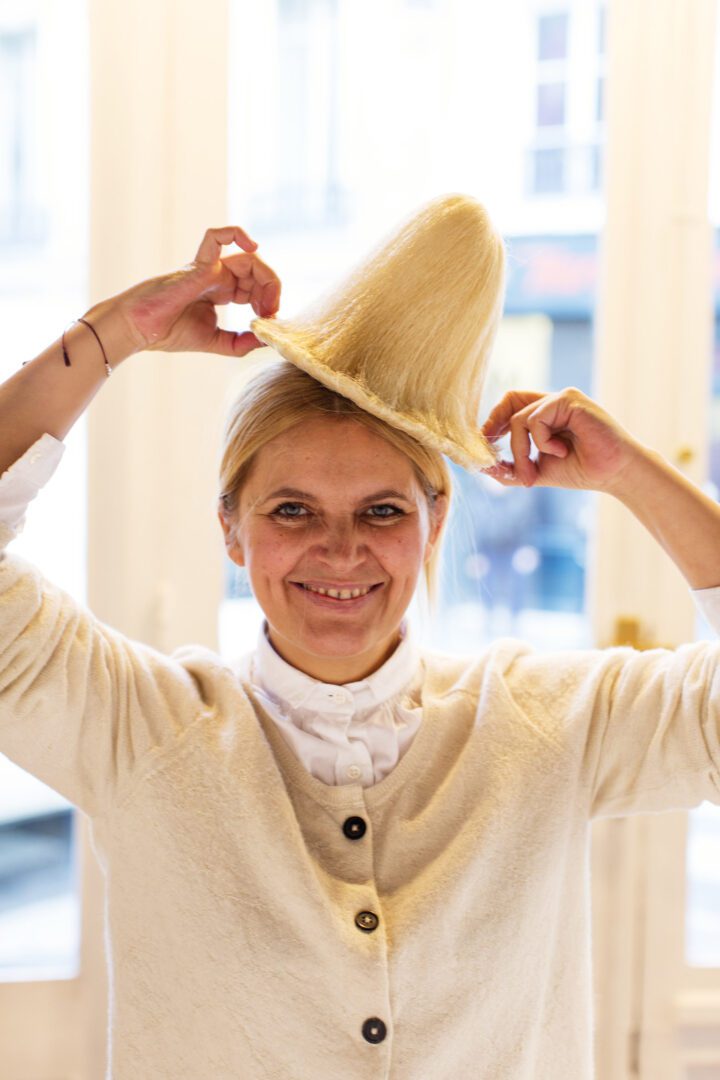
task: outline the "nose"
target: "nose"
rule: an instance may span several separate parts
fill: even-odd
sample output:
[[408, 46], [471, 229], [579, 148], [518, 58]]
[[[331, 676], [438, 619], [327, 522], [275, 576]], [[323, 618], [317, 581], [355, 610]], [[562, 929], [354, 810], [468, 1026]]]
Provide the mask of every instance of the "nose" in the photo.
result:
[[366, 546], [361, 540], [353, 521], [347, 521], [343, 519], [328, 523], [324, 531], [323, 539], [320, 545], [321, 551], [327, 560], [331, 560], [334, 565], [353, 565], [363, 558]]

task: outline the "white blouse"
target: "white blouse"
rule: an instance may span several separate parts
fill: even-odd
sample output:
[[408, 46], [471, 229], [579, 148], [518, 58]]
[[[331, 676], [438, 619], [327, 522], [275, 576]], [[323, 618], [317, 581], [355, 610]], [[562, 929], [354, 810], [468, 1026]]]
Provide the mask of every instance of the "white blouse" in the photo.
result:
[[263, 621], [251, 663], [251, 684], [261, 703], [277, 724], [286, 741], [311, 773], [326, 784], [339, 785], [356, 782], [367, 788], [383, 779], [394, 767], [409, 747], [421, 722], [421, 707], [413, 702], [413, 688], [420, 674], [418, 649], [410, 622], [404, 618], [400, 629], [402, 640], [382, 666], [365, 679], [340, 685], [324, 683], [294, 668], [277, 653], [267, 637], [267, 621]]
[[[400, 625], [401, 643], [381, 667], [365, 679], [341, 685], [323, 683], [292, 667], [276, 652], [267, 637], [267, 622], [263, 620], [250, 666], [252, 688], [297, 757], [314, 777], [331, 786], [359, 783], [364, 787], [372, 786], [392, 771], [412, 743], [423, 718], [416, 691], [422, 680], [418, 646], [411, 623], [406, 617]], [[22, 529], [28, 504], [54, 473], [66, 448], [63, 442], [46, 433], [0, 476], [0, 519], [18, 534]], [[720, 586], [690, 591], [700, 611], [716, 632], [720, 632]]]

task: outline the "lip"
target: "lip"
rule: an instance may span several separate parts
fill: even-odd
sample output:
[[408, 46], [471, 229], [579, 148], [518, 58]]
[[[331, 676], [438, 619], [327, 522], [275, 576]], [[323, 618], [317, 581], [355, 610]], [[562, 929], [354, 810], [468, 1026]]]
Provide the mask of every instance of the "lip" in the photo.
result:
[[[371, 587], [371, 591], [366, 594], [353, 599], [343, 600], [321, 595], [306, 589], [299, 582], [290, 582], [292, 586], [296, 588], [309, 603], [313, 603], [327, 610], [354, 612], [370, 601], [374, 595], [380, 591], [384, 583], [379, 583]], [[329, 589], [333, 586], [321, 586]]]

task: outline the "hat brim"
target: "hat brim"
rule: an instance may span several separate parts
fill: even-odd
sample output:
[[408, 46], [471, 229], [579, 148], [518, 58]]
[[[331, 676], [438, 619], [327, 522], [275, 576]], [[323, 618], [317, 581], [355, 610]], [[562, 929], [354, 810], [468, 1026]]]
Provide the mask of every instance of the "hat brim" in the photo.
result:
[[270, 319], [261, 318], [250, 321], [250, 329], [257, 338], [272, 348], [281, 356], [330, 389], [349, 399], [361, 408], [411, 435], [419, 442], [446, 455], [458, 464], [473, 472], [480, 472], [496, 463], [497, 455], [478, 430], [476, 438], [460, 440], [441, 432], [416, 419], [394, 409], [354, 379], [342, 372], [338, 372], [315, 358], [305, 349], [301, 349], [291, 335]]

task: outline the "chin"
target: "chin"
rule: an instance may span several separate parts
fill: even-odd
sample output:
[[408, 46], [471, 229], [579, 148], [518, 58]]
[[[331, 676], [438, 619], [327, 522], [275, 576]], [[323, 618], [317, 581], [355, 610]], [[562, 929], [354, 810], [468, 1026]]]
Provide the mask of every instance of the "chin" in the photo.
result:
[[335, 655], [339, 656], [348, 655], [369, 649], [378, 644], [384, 636], [369, 626], [352, 628], [348, 627], [336, 627], [307, 632], [307, 626], [298, 634], [298, 644], [310, 650], [314, 644], [321, 648], [323, 655]]
[[289, 632], [283, 629], [282, 624], [278, 625], [278, 629], [298, 647], [307, 652], [326, 657], [349, 657], [376, 648], [391, 631], [384, 631], [370, 623], [342, 626], [310, 627], [307, 622], [294, 632]]

